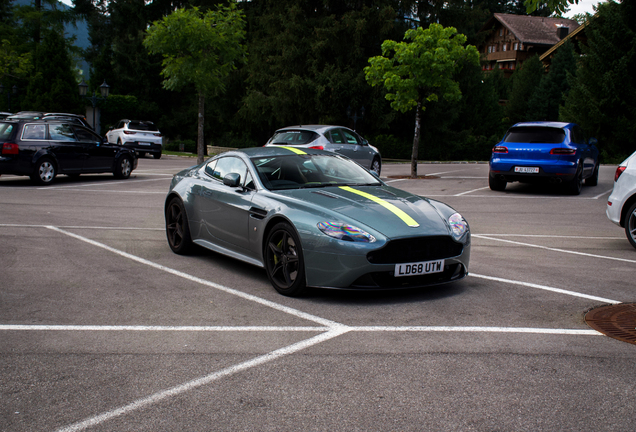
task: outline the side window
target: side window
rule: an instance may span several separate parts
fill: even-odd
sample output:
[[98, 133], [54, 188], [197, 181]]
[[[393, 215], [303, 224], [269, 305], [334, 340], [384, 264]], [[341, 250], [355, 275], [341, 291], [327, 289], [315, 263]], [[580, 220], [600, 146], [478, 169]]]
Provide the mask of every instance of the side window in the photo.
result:
[[46, 124], [26, 124], [23, 129], [22, 138], [24, 140], [46, 140]]
[[244, 182], [246, 177], [247, 171], [247, 167], [244, 162], [240, 159], [235, 157], [223, 157], [218, 159], [212, 175], [212, 177], [218, 180], [222, 181], [225, 176], [230, 173], [238, 173], [241, 177], [241, 184], [245, 184]]
[[348, 131], [343, 129], [341, 131], [346, 143], [354, 145], [360, 144], [357, 137], [352, 133]]
[[345, 142], [340, 131], [340, 130], [335, 129], [337, 130], [334, 130], [330, 131], [330, 139], [332, 143], [340, 144], [344, 144]]
[[56, 125], [52, 124], [49, 128], [50, 139], [56, 141], [76, 141], [73, 131], [68, 125], [62, 124], [58, 124]]
[[217, 161], [218, 160], [214, 160], [210, 162], [205, 166], [205, 172], [210, 176], [215, 178], [219, 178], [215, 175], [215, 168]]
[[77, 136], [78, 141], [86, 142], [97, 143], [101, 142], [101, 138], [97, 135], [91, 132], [84, 129], [78, 128], [73, 128], [76, 138]]
[[252, 190], [256, 190], [256, 187], [252, 177], [248, 170], [247, 172], [244, 183], [245, 188]]
[[577, 126], [576, 126], [572, 128], [571, 133], [572, 131], [571, 137], [572, 141], [577, 144], [584, 144], [583, 133], [582, 135], [581, 129]]

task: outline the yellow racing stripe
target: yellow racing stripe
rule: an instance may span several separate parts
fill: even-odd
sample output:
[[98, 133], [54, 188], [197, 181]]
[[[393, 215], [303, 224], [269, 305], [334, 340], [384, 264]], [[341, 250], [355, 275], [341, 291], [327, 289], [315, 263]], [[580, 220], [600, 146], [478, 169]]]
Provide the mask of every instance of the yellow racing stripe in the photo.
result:
[[300, 149], [288, 146], [280, 146], [280, 148], [283, 148], [291, 151], [295, 153], [300, 155], [304, 155], [307, 154], [307, 153]]
[[359, 195], [368, 199], [384, 207], [396, 215], [404, 222], [411, 227], [419, 227], [419, 225], [416, 221], [403, 211], [394, 205], [382, 199], [368, 193], [352, 188], [348, 186], [341, 186], [340, 189]]

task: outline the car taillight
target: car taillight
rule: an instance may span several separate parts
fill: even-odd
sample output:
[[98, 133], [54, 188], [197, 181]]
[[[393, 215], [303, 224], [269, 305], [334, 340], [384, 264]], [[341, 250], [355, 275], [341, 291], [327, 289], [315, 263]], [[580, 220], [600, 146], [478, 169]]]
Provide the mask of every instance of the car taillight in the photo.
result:
[[19, 153], [19, 148], [17, 144], [13, 143], [3, 143], [2, 147], [2, 151], [1, 154], [4, 155], [18, 155]]
[[312, 146], [308, 148], [313, 149], [324, 150], [324, 146]]
[[618, 166], [616, 170], [615, 175], [614, 181], [616, 182], [623, 172], [625, 171], [626, 167], [627, 166]]
[[162, 136], [161, 133], [157, 133], [153, 134], [154, 136], [161, 137]]
[[550, 152], [550, 154], [555, 155], [573, 155], [576, 153], [576, 149], [564, 148], [553, 148]]
[[502, 153], [507, 154], [508, 152], [508, 148], [504, 146], [496, 146], [492, 149], [492, 153]]
[[131, 134], [129, 135], [136, 134], [136, 132], [130, 131], [124, 131], [125, 134]]

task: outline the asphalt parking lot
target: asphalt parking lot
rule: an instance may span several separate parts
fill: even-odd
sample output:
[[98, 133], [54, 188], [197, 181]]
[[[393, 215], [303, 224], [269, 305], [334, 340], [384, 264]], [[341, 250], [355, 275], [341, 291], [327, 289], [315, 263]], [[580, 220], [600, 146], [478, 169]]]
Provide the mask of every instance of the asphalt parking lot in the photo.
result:
[[164, 234], [163, 203], [172, 174], [193, 164], [193, 159], [166, 156], [158, 160], [144, 158], [129, 180], [115, 180], [112, 175], [88, 175], [73, 179], [61, 175], [51, 187], [32, 186], [26, 177], [0, 176], [0, 431], [521, 431], [636, 431], [636, 346], [602, 335], [585, 324], [584, 313], [601, 305], [635, 302], [636, 253], [620, 229], [605, 217], [605, 205], [612, 188], [615, 166], [601, 166], [598, 187], [584, 187], [580, 196], [567, 196], [549, 188], [512, 184], [503, 192], [489, 191], [486, 164], [421, 164], [417, 172], [429, 178], [414, 180], [391, 177], [409, 174], [410, 165], [384, 164], [382, 177], [393, 186], [446, 202], [465, 216], [473, 233], [470, 276], [460, 282], [421, 290], [374, 293], [316, 290], [301, 298], [286, 298], [274, 292], [263, 270], [201, 249], [191, 257], [172, 254]]

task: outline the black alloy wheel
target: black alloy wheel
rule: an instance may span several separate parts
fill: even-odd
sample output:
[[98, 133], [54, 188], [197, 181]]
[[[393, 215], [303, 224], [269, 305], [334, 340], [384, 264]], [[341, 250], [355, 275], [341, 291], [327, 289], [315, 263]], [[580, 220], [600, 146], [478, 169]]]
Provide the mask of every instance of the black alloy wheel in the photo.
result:
[[299, 239], [294, 228], [285, 222], [281, 222], [273, 227], [268, 236], [265, 245], [265, 265], [268, 278], [276, 290], [281, 294], [288, 296], [297, 296], [302, 294], [306, 289], [303, 254]]
[[183, 203], [179, 197], [174, 197], [169, 203], [166, 209], [165, 219], [166, 221], [166, 232], [169, 245], [173, 252], [181, 255], [185, 255], [191, 251], [193, 246], [187, 217]]
[[51, 184], [56, 176], [57, 172], [56, 166], [52, 159], [45, 157], [37, 162], [35, 166], [34, 170], [30, 177], [33, 182], [39, 185], [47, 185]]
[[381, 171], [381, 163], [379, 159], [378, 158], [374, 158], [371, 167], [371, 171], [374, 171], [377, 175], [379, 178]]

